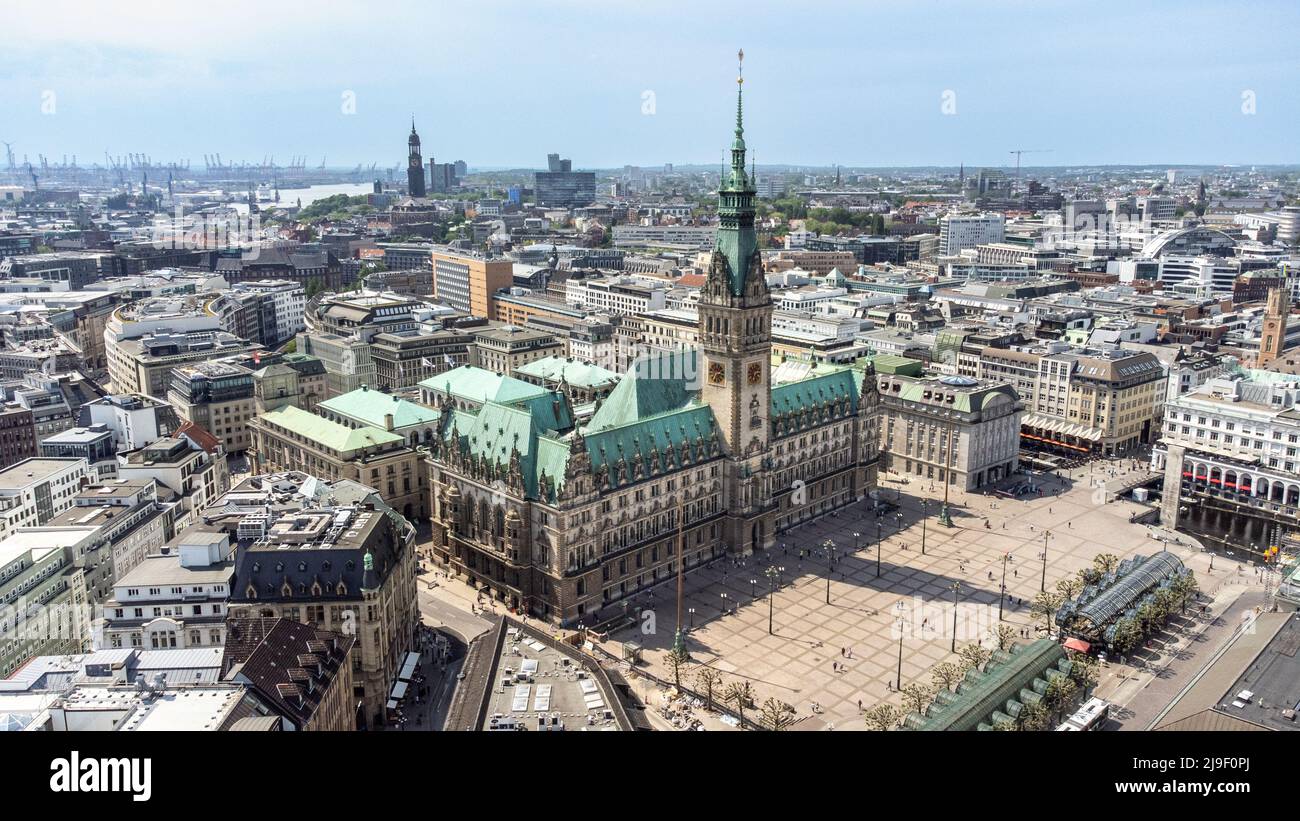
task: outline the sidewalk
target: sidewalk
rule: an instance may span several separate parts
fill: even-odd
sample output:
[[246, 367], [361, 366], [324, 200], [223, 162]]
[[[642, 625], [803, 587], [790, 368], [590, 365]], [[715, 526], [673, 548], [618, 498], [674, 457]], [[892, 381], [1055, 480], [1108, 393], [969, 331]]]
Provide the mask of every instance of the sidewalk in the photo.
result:
[[1213, 659], [1216, 652], [1239, 626], [1241, 614], [1255, 607], [1266, 605], [1267, 598], [1261, 587], [1253, 585], [1227, 583], [1219, 586], [1208, 603], [1211, 613], [1208, 621], [1196, 617], [1191, 627], [1178, 633], [1174, 644], [1159, 648], [1155, 657], [1140, 664], [1109, 664], [1102, 667], [1103, 678], [1096, 689], [1096, 695], [1114, 704], [1111, 717], [1123, 730], [1143, 730], [1195, 676]]

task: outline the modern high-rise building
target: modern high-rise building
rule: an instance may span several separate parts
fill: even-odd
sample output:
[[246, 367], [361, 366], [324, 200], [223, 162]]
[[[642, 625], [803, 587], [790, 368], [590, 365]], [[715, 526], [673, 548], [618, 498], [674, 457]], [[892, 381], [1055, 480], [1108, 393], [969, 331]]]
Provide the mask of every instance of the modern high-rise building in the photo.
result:
[[440, 301], [457, 310], [464, 311], [478, 317], [497, 319], [494, 294], [513, 285], [513, 262], [507, 259], [493, 259], [466, 252], [455, 251], [449, 248], [437, 247], [431, 253], [433, 276], [434, 296]]
[[535, 172], [535, 196], [537, 204], [545, 206], [562, 207], [578, 207], [592, 204], [595, 200], [595, 172], [573, 172], [571, 159], [560, 159], [558, 154], [549, 154], [548, 159], [548, 172]]
[[988, 243], [1001, 243], [1004, 239], [1004, 217], [1000, 214], [970, 214], [962, 215], [950, 214], [940, 218], [940, 229], [938, 255], [943, 256], [953, 256], [965, 249]]
[[431, 158], [428, 165], [430, 178], [430, 192], [435, 193], [448, 193], [457, 187], [459, 183], [455, 163], [437, 163], [434, 158]]

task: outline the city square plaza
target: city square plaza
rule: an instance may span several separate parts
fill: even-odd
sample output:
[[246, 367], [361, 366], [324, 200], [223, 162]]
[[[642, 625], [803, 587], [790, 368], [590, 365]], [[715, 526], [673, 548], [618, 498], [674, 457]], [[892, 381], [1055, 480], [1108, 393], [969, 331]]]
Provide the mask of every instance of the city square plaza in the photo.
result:
[[[954, 584], [958, 603], [957, 647], [988, 635], [999, 622], [999, 595], [1005, 554], [1007, 599], [1001, 615], [1022, 643], [1042, 636], [1043, 618], [1030, 616], [1031, 603], [1043, 584], [1046, 539], [1046, 588], [1092, 564], [1095, 556], [1108, 552], [1122, 558], [1169, 549], [1194, 571], [1203, 589], [1212, 591], [1217, 577], [1228, 577], [1230, 561], [1209, 572], [1210, 558], [1189, 539], [1129, 520], [1150, 509], [1124, 499], [1104, 503], [1110, 492], [1150, 475], [1140, 460], [1098, 460], [1058, 476], [1035, 474], [1033, 491], [1019, 499], [950, 490], [951, 528], [939, 522], [944, 487], [926, 480], [882, 474], [877, 497], [900, 506], [877, 517], [868, 500], [781, 533], [773, 550], [744, 557], [728, 557], [686, 575], [682, 610], [690, 661], [682, 675], [688, 687], [703, 664], [723, 674], [724, 684], [748, 679], [758, 706], [771, 696], [792, 706], [798, 717], [813, 717], [817, 726], [864, 729], [860, 711], [886, 700], [901, 704], [896, 687], [902, 633], [902, 682], [930, 683], [929, 669], [942, 662], [959, 660], [953, 651]], [[603, 649], [622, 658], [624, 642], [641, 645], [642, 667], [664, 681], [673, 678], [663, 659], [676, 635], [676, 583], [671, 581], [632, 599], [633, 617], [599, 641]], [[827, 605], [827, 559], [824, 544], [829, 538], [836, 546]], [[1108, 664], [1101, 676], [1124, 676], [1125, 668]], [[928, 513], [922, 554], [922, 500]], [[877, 575], [877, 522], [882, 536]]]

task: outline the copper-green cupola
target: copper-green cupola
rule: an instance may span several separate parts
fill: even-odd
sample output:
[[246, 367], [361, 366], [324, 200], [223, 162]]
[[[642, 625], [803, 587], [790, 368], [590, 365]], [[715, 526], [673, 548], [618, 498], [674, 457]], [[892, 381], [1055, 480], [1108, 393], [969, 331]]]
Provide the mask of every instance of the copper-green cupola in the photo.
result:
[[[737, 101], [735, 134], [731, 149], [731, 167], [723, 173], [719, 190], [719, 226], [716, 239], [716, 249], [725, 256], [728, 264], [728, 290], [736, 297], [744, 293], [746, 279], [751, 267], [751, 262], [758, 249], [758, 241], [755, 226], [755, 202], [756, 190], [751, 176], [745, 170], [746, 148], [743, 135], [743, 50], [737, 54], [742, 68], [737, 78]], [[761, 276], [761, 270], [756, 270], [756, 275]]]

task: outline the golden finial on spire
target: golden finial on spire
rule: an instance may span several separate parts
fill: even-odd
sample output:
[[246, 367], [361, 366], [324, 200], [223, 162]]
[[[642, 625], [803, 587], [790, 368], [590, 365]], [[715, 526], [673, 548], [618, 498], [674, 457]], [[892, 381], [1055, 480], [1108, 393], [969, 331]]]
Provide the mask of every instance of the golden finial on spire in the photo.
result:
[[738, 52], [738, 76], [737, 80], [738, 84], [743, 84], [743, 65], [744, 53], [742, 48]]

